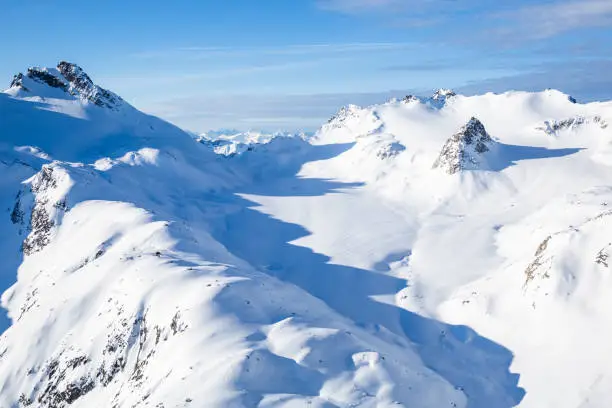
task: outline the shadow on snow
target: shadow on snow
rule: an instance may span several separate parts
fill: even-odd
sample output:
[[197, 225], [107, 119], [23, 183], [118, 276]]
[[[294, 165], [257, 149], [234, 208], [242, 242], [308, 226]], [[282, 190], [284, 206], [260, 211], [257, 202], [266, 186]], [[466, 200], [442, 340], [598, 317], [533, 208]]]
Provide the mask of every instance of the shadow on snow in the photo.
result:
[[[92, 199], [92, 195], [107, 200], [115, 198], [155, 212], [161, 217], [203, 222], [204, 217], [210, 222], [213, 236], [229, 250], [263, 272], [299, 287], [323, 301], [329, 306], [374, 333], [383, 327], [410, 340], [417, 348], [424, 363], [468, 396], [470, 407], [511, 407], [517, 405], [524, 396], [524, 391], [518, 387], [518, 375], [508, 372], [513, 356], [509, 350], [479, 335], [469, 327], [449, 325], [373, 299], [376, 295], [394, 295], [406, 286], [407, 281], [386, 275], [383, 270], [373, 271], [329, 263], [329, 257], [289, 243], [310, 233], [301, 226], [281, 221], [264, 214], [256, 209], [257, 204], [243, 198], [242, 194], [269, 196], [321, 196], [327, 194], [340, 194], [359, 185], [329, 180], [302, 178], [297, 174], [304, 163], [332, 158], [349, 149], [353, 144], [314, 146], [307, 148], [305, 153], [292, 154], [283, 159], [283, 155], [247, 155], [231, 160], [238, 166], [248, 164], [249, 169], [257, 169], [259, 173], [254, 175], [255, 183], [231, 193], [199, 194], [196, 186], [190, 193], [170, 184], [169, 192], [181, 198], [179, 207], [164, 201], [151, 201], [160, 179], [154, 180], [149, 172], [150, 186], [142, 185], [147, 179], [139, 178], [139, 188], [126, 184], [122, 190], [103, 191], [89, 192], [87, 199]], [[565, 149], [553, 150], [515, 146], [503, 148], [508, 165], [520, 160], [561, 156], [573, 153], [578, 149]], [[54, 139], [43, 138], [39, 123], [44, 123], [43, 118], [36, 117], [24, 132], [32, 138], [22, 144], [40, 144], [43, 149], [56, 146]], [[36, 114], [57, 120], [74, 135], [80, 134], [84, 123], [78, 119], [67, 117], [58, 118], [56, 113], [41, 110]], [[131, 140], [118, 136], [120, 143], [111, 147], [116, 152], [142, 147], [142, 140]], [[114, 168], [102, 176], [111, 183]], [[217, 214], [211, 215], [209, 210], [215, 208], [224, 209]], [[116, 192], [131, 190], [133, 194], [124, 196]], [[261, 160], [261, 163], [243, 163], [250, 160]], [[395, 259], [396, 255], [390, 253], [388, 259]], [[96, 154], [107, 153], [94, 149]], [[160, 168], [159, 178], [164, 179]], [[180, 197], [185, 193], [194, 195]]]
[[[521, 401], [525, 393], [517, 384], [519, 376], [508, 371], [514, 357], [511, 351], [496, 343], [481, 336], [469, 327], [451, 325], [416, 314], [396, 306], [373, 300], [378, 295], [394, 295], [408, 285], [405, 280], [387, 275], [381, 261], [373, 271], [330, 263], [330, 257], [290, 243], [311, 233], [300, 226], [273, 218], [257, 210], [258, 204], [243, 198], [242, 195], [278, 196], [321, 196], [327, 194], [340, 194], [359, 185], [321, 179], [301, 178], [295, 174], [305, 162], [329, 157], [330, 149], [337, 154], [349, 149], [350, 145], [314, 146], [311, 155], [307, 155], [299, 165], [295, 165], [293, 174], [287, 174], [279, 180], [248, 186], [227, 200], [232, 202], [234, 210], [212, 223], [212, 235], [231, 252], [265, 273], [295, 285], [323, 301], [330, 307], [374, 333], [383, 327], [410, 340], [417, 348], [425, 364], [467, 395], [470, 407], [514, 407]], [[410, 251], [400, 254], [389, 254], [388, 260], [399, 260]]]
[[551, 149], [543, 147], [539, 147], [516, 145], [497, 143], [499, 148], [499, 152], [495, 160], [490, 163], [491, 170], [496, 171], [501, 171], [509, 167], [516, 165], [516, 163], [520, 161], [563, 157], [571, 155], [583, 150], [582, 148], [567, 148]]

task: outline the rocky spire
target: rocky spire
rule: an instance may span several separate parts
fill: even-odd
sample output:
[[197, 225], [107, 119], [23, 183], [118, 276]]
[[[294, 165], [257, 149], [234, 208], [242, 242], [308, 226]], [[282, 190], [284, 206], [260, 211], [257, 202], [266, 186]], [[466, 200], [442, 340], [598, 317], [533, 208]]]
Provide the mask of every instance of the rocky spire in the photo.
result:
[[434, 163], [433, 168], [442, 168], [449, 174], [454, 174], [463, 170], [473, 170], [482, 168], [485, 162], [484, 157], [485, 153], [489, 152], [495, 143], [486, 130], [483, 124], [477, 118], [473, 117], [445, 143], [438, 158]]

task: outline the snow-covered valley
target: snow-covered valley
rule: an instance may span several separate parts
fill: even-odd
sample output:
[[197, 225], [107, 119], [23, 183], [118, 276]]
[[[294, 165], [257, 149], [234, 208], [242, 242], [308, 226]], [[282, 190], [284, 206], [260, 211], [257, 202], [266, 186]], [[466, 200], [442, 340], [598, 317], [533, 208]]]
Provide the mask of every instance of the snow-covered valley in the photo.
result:
[[313, 135], [195, 136], [139, 111], [113, 93], [98, 87], [78, 66], [62, 62], [54, 69], [32, 69], [16, 78], [0, 98], [0, 240], [2, 303], [10, 318], [0, 339], [0, 407], [370, 407], [567, 408], [608, 407], [612, 397], [612, 316], [610, 254], [612, 204], [612, 102], [581, 104], [561, 92], [487, 94], [470, 98], [441, 90], [430, 98], [411, 97], [370, 107], [345, 106]]

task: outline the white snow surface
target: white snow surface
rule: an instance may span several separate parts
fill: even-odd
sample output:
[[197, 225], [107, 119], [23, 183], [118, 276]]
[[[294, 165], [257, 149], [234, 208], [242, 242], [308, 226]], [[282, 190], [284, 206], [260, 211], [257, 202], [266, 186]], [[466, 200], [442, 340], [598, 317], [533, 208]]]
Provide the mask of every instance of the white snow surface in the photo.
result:
[[[560, 92], [490, 94], [468, 97], [445, 92], [439, 105], [416, 100], [366, 107], [348, 106], [312, 137], [276, 137], [240, 154], [226, 154], [161, 120], [144, 114], [123, 102], [115, 110], [93, 104], [79, 96], [42, 86], [25, 92], [12, 88], [0, 94], [0, 202], [6, 213], [0, 219], [0, 281], [6, 289], [1, 300], [12, 323], [0, 338], [0, 407], [157, 407], [357, 407], [566, 408], [609, 407], [612, 400], [612, 275], [611, 270], [612, 198], [612, 103], [577, 104]], [[442, 150], [472, 117], [479, 119], [494, 142], [481, 166], [470, 166], [452, 174], [434, 166]], [[463, 139], [451, 151], [464, 149]]]
[[308, 139], [311, 135], [303, 132], [298, 133], [284, 132], [279, 131], [270, 133], [271, 132], [256, 131], [252, 130], [244, 132], [236, 130], [223, 130], [210, 131], [196, 136], [196, 140], [203, 144], [210, 146], [215, 153], [226, 156], [231, 156], [238, 155], [256, 148], [260, 145], [268, 144], [273, 140], [277, 138], [299, 138], [304, 140]]

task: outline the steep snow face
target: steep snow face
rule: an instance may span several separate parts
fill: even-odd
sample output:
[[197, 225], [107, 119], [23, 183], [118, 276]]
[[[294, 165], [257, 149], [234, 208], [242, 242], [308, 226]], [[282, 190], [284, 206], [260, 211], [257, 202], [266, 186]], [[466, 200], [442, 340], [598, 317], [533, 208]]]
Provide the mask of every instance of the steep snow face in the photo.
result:
[[[610, 329], [609, 216], [612, 146], [610, 103], [578, 104], [560, 92], [489, 94], [470, 98], [441, 91], [437, 97], [399, 101], [363, 108], [349, 105], [311, 137], [252, 138], [229, 133], [198, 138], [122, 103], [113, 107], [94, 103], [88, 96], [96, 87], [83, 71], [68, 63], [61, 69], [38, 69], [43, 74], [22, 75], [7, 92], [0, 94], [0, 203], [7, 211], [0, 219], [0, 276], [6, 289], [1, 300], [13, 324], [0, 338], [0, 407], [376, 407], [471, 408], [608, 406], [612, 333]], [[225, 143], [250, 147], [228, 153], [216, 149]]]

